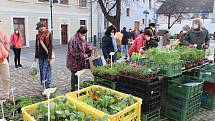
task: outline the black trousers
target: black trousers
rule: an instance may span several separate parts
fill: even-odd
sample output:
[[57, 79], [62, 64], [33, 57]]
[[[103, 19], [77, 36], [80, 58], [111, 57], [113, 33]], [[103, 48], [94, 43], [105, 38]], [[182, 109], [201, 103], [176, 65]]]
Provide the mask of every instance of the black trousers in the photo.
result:
[[71, 71], [71, 91], [76, 91], [78, 88], [78, 84], [77, 86], [78, 82], [78, 77], [75, 75], [76, 71]]
[[21, 48], [13, 48], [14, 54], [15, 55], [14, 60], [15, 65], [17, 65], [22, 64], [20, 62]]

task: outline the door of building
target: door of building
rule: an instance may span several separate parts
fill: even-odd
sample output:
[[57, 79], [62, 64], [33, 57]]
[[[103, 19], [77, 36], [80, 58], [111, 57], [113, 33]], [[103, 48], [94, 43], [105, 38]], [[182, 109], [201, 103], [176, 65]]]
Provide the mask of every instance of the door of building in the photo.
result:
[[140, 22], [139, 21], [135, 21], [134, 24], [134, 30], [135, 30], [139, 31], [140, 29]]
[[22, 35], [22, 44], [25, 45], [26, 45], [26, 39], [25, 26], [25, 18], [13, 18], [14, 29], [18, 28], [20, 31]]
[[62, 44], [67, 44], [68, 42], [68, 25], [61, 25], [61, 38]]

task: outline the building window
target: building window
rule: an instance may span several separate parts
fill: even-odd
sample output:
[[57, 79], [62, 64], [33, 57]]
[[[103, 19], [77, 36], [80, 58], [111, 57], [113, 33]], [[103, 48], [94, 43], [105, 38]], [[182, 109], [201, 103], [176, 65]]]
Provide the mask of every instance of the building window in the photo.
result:
[[151, 7], [152, 3], [152, 0], [149, 0], [149, 9], [151, 9], [152, 5]]
[[60, 0], [60, 4], [63, 4], [68, 5], [69, 3], [69, 1], [67, 0]]
[[44, 23], [46, 28], [48, 29], [48, 19], [46, 18], [40, 18], [40, 22], [43, 22]]
[[80, 20], [80, 26], [86, 26], [86, 20]]
[[130, 8], [126, 8], [126, 16], [129, 17], [130, 17]]
[[87, 7], [87, 0], [79, 0], [79, 7]]

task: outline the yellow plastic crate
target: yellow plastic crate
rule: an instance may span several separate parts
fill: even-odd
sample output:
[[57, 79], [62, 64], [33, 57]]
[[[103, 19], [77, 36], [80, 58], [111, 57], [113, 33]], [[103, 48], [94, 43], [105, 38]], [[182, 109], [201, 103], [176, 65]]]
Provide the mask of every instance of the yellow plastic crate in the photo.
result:
[[[121, 111], [114, 115], [108, 115], [108, 119], [111, 121], [140, 121], [141, 113], [141, 109], [142, 99], [135, 97], [134, 98], [137, 102], [134, 104]], [[129, 95], [107, 88], [96, 85], [94, 85], [80, 90], [78, 91], [72, 92], [65, 95], [72, 100], [79, 102], [82, 105], [86, 108], [96, 112], [101, 115], [105, 115], [107, 114], [103, 112], [82, 102], [86, 97], [92, 95], [91, 89], [101, 88], [104, 89], [110, 90], [110, 91], [119, 95], [122, 97], [128, 97]], [[80, 95], [79, 100], [78, 98], [78, 94]]]
[[[85, 114], [89, 115], [89, 114], [93, 116], [93, 119], [94, 121], [99, 118], [100, 119], [101, 119], [106, 115], [100, 114], [99, 114], [96, 112], [92, 110], [88, 109], [82, 105], [73, 100], [69, 99], [72, 105], [73, 104], [75, 107], [76, 105], [77, 110], [85, 113]], [[45, 104], [49, 103], [46, 101], [44, 101], [42, 102], [28, 106], [27, 106], [23, 108], [22, 107], [23, 119], [25, 121], [37, 121], [30, 115], [30, 111], [31, 112], [37, 108], [40, 103], [44, 103]], [[54, 99], [58, 98], [62, 98], [65, 96], [61, 96], [57, 97], [49, 100], [52, 101]]]

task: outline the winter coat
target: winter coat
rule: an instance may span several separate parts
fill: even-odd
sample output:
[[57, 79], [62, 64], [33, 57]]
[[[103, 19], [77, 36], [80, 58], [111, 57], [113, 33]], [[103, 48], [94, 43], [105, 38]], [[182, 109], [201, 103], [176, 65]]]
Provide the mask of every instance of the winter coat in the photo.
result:
[[[131, 56], [133, 52], [135, 52], [139, 53], [139, 51], [142, 47], [143, 49], [146, 41], [145, 35], [143, 34], [140, 35], [136, 38], [134, 42], [131, 46], [128, 52], [129, 55]], [[141, 54], [144, 54], [144, 51], [141, 51]]]
[[209, 46], [209, 34], [207, 29], [206, 28], [202, 28], [202, 30], [196, 30], [192, 29], [189, 31], [188, 32], [184, 38], [184, 39], [181, 40], [181, 42], [185, 45], [189, 46], [191, 44], [197, 44], [197, 48], [200, 49], [201, 49], [203, 44], [208, 44]]
[[[35, 51], [35, 58], [47, 58], [52, 59], [52, 34], [48, 31], [41, 33], [40, 31], [36, 36]], [[48, 55], [47, 53], [41, 44], [40, 41], [43, 41], [48, 50]]]
[[[4, 62], [7, 58], [9, 53], [10, 52], [8, 52], [10, 48], [8, 39], [5, 32], [2, 30], [0, 30], [0, 38], [2, 42], [3, 40], [4, 45], [1, 43], [0, 44], [0, 63]], [[6, 46], [7, 49], [5, 49]], [[5, 47], [3, 46], [5, 45]]]
[[111, 59], [110, 54], [109, 56], [110, 52], [114, 52], [114, 46], [112, 40], [112, 38], [106, 35], [102, 38], [102, 49], [103, 55], [105, 59]]
[[169, 33], [165, 33], [162, 40], [163, 44], [163, 46], [169, 45], [170, 43], [170, 34]]
[[11, 43], [14, 47], [15, 48], [22, 48], [22, 37], [16, 33], [14, 32], [11, 36]]
[[126, 30], [124, 30], [121, 32], [123, 35], [121, 44], [124, 45], [128, 45], [129, 34], [128, 33]]
[[93, 51], [89, 49], [86, 42], [83, 40], [81, 38], [77, 33], [75, 36], [71, 38], [68, 44], [67, 58], [67, 62], [66, 64], [68, 65], [66, 65], [68, 69], [74, 72], [75, 72], [85, 69], [90, 69], [90, 66], [89, 59], [85, 58], [84, 55], [88, 54], [88, 57], [90, 57], [92, 52]]

